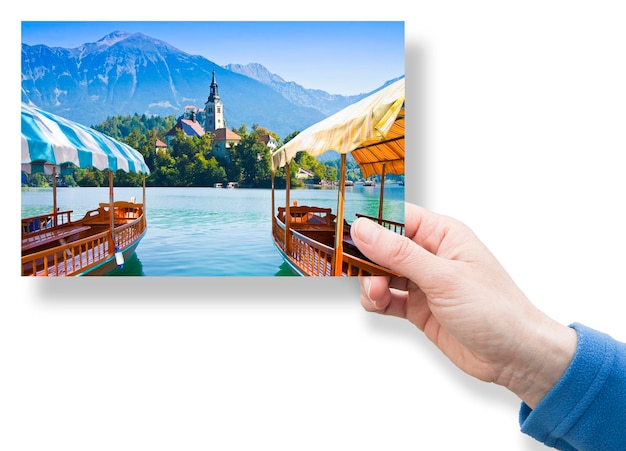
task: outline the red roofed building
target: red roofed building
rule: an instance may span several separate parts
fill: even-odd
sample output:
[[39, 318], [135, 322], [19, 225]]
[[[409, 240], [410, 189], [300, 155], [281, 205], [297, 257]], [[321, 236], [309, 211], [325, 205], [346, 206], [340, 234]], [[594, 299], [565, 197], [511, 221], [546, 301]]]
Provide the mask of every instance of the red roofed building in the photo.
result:
[[185, 135], [190, 137], [197, 136], [203, 136], [205, 132], [200, 124], [194, 120], [190, 119], [180, 119], [172, 129], [166, 133], [167, 144], [169, 148], [171, 141], [171, 139], [175, 136], [178, 129], [181, 129]]
[[241, 136], [240, 136], [231, 130], [227, 128], [220, 128], [215, 130], [212, 134], [212, 147], [214, 152], [216, 156], [220, 156], [228, 159], [230, 158], [229, 153], [232, 148], [238, 144], [241, 140]]
[[157, 152], [166, 152], [167, 146], [167, 144], [159, 139], [156, 139], [155, 147]]
[[278, 141], [272, 136], [268, 134], [263, 134], [259, 135], [259, 142], [264, 144], [268, 149], [273, 152], [278, 146]]

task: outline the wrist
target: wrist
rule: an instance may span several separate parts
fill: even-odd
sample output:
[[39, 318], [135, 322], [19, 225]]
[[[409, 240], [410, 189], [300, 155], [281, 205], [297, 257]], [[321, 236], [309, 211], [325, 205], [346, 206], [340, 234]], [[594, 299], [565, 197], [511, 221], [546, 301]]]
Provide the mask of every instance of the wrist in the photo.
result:
[[502, 373], [500, 380], [505, 387], [514, 393], [530, 407], [534, 409], [537, 405], [562, 377], [571, 363], [577, 347], [577, 332], [571, 328], [558, 323], [544, 316], [542, 320], [531, 324], [523, 337], [523, 342], [519, 347], [518, 352], [510, 365]]

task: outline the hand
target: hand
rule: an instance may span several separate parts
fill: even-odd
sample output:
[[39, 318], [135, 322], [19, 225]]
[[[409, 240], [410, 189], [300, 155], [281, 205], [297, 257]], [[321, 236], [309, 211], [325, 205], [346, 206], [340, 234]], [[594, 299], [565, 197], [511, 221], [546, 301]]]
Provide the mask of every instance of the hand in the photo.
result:
[[398, 235], [365, 218], [358, 218], [351, 226], [352, 239], [363, 254], [375, 262], [405, 276], [397, 279], [377, 276], [361, 278], [361, 303], [366, 310], [405, 318], [417, 326], [454, 364], [467, 373], [481, 380], [505, 386], [515, 393], [531, 407], [535, 406], [560, 378], [569, 364], [575, 351], [577, 339], [575, 331], [554, 321], [532, 305], [492, 254], [467, 226], [454, 219], [436, 214], [408, 202], [405, 207], [405, 236]]

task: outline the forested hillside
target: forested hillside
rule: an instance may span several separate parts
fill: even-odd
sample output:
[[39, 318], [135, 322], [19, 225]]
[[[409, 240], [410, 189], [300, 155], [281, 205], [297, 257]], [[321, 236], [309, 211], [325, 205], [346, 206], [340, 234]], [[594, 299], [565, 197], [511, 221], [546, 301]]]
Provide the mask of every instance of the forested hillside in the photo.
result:
[[[243, 138], [231, 151], [227, 159], [213, 153], [210, 133], [200, 137], [187, 137], [180, 131], [171, 141], [167, 149], [157, 149], [157, 139], [166, 143], [165, 134], [176, 124], [177, 118], [172, 115], [166, 117], [139, 115], [110, 117], [94, 128], [137, 149], [143, 156], [151, 171], [146, 180], [146, 186], [197, 187], [212, 186], [217, 183], [237, 182], [240, 187], [257, 188], [269, 188], [271, 184], [271, 152], [259, 139], [260, 134], [271, 134], [281, 143], [280, 139], [275, 133], [256, 125], [249, 131], [245, 125], [233, 131]], [[291, 165], [291, 186], [303, 186], [303, 181], [295, 177], [298, 167], [308, 169], [316, 175], [307, 182], [318, 183], [322, 180], [336, 181], [338, 164], [333, 162], [323, 163], [305, 153], [299, 153], [295, 159], [296, 164]], [[107, 186], [108, 176], [100, 171], [76, 168], [67, 175], [60, 176], [57, 183], [66, 186]], [[142, 184], [142, 175], [117, 171], [114, 182], [116, 186], [137, 186]], [[23, 184], [29, 186], [51, 186], [51, 179], [41, 174], [23, 176]], [[275, 185], [282, 188], [285, 184], [284, 168], [276, 171]], [[357, 180], [361, 177], [358, 167], [350, 167], [349, 178]], [[297, 132], [285, 137], [285, 142], [289, 141]]]

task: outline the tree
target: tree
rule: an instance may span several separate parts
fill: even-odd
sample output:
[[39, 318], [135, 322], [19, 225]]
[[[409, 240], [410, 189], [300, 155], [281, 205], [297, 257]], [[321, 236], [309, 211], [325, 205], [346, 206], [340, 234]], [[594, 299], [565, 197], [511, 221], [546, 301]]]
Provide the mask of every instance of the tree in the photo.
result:
[[260, 142], [258, 133], [254, 132], [243, 136], [240, 142], [236, 145], [231, 153], [231, 158], [235, 167], [240, 175], [238, 181], [242, 186], [259, 187], [269, 187], [271, 184], [270, 154], [269, 150], [264, 144]]
[[83, 169], [77, 168], [75, 171], [75, 177], [77, 182], [79, 186], [84, 186], [95, 187], [108, 186], [108, 170], [104, 171], [101, 171], [94, 168], [89, 168]]
[[[245, 123], [233, 131], [242, 137], [241, 141], [230, 150], [230, 158], [224, 158], [213, 154], [212, 148], [211, 133], [206, 133], [201, 137], [188, 137], [180, 129], [170, 141], [166, 151], [156, 150], [156, 141], [163, 138], [176, 122], [176, 117], [172, 115], [165, 117], [140, 115], [136, 114], [132, 116], [119, 116], [111, 117], [94, 128], [131, 146], [141, 153], [151, 172], [146, 179], [146, 186], [210, 186], [218, 182], [236, 181], [243, 187], [269, 187], [271, 183], [271, 150], [259, 139], [261, 135], [270, 135], [280, 143], [279, 137], [273, 132], [258, 124], [253, 124], [251, 133]], [[315, 172], [314, 182], [325, 180], [336, 180], [337, 170], [331, 165], [329, 166], [306, 154], [297, 157], [298, 164], [291, 164], [291, 186], [300, 186], [304, 183], [296, 177], [298, 165]], [[104, 178], [83, 170], [76, 170], [71, 181], [84, 186], [101, 186], [107, 182]], [[115, 175], [114, 184], [124, 186], [140, 186], [144, 175], [119, 171]], [[279, 168], [275, 173], [275, 187], [284, 186], [284, 168]], [[300, 131], [296, 131], [284, 138], [286, 143], [298, 135]]]

